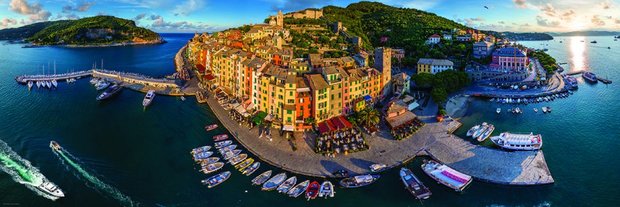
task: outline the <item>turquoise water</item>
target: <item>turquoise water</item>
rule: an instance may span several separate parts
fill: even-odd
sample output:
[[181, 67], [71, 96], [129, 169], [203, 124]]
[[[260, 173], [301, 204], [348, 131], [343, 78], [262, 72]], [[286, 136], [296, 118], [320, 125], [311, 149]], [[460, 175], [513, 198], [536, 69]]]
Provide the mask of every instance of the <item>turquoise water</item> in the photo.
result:
[[[208, 189], [200, 184], [200, 180], [206, 178], [192, 162], [189, 150], [194, 147], [211, 143], [210, 136], [224, 132], [222, 127], [209, 133], [204, 133], [203, 126], [216, 120], [208, 107], [196, 105], [193, 97], [181, 102], [178, 98], [158, 96], [147, 110], [142, 109], [141, 102], [144, 94], [125, 90], [112, 100], [101, 103], [94, 100], [98, 92], [84, 79], [70, 85], [61, 82], [58, 90], [34, 90], [29, 92], [26, 87], [15, 83], [14, 77], [23, 74], [42, 73], [41, 67], [56, 60], [57, 72], [87, 69], [103, 58], [105, 68], [162, 76], [172, 72], [174, 54], [192, 35], [164, 34], [168, 44], [149, 46], [88, 49], [52, 48], [22, 48], [18, 45], [0, 45], [0, 138], [64, 190], [67, 197], [53, 202], [35, 195], [23, 186], [14, 182], [9, 175], [0, 172], [0, 203], [18, 203], [24, 206], [120, 206], [121, 202], [96, 190], [97, 186], [75, 176], [54, 154], [48, 146], [50, 140], [55, 140], [80, 161], [80, 165], [103, 182], [108, 184], [143, 206], [383, 206], [422, 206], [404, 188], [399, 179], [397, 169], [384, 173], [378, 182], [368, 187], [354, 190], [336, 189], [336, 198], [307, 202], [302, 198], [292, 199], [275, 192], [262, 192], [256, 187], [249, 184], [252, 177], [243, 176], [228, 165], [221, 170], [234, 172], [229, 180], [213, 189]], [[462, 133], [476, 122], [487, 121], [496, 124], [498, 131], [533, 131], [542, 134], [545, 142], [544, 150], [549, 167], [556, 181], [554, 185], [531, 187], [512, 187], [475, 182], [461, 195], [435, 183], [421, 172], [419, 159], [408, 165], [433, 192], [433, 197], [423, 202], [423, 206], [583, 206], [587, 205], [604, 206], [614, 205], [620, 192], [616, 186], [620, 178], [617, 173], [620, 169], [619, 157], [620, 118], [614, 113], [620, 106], [619, 75], [616, 71], [620, 62], [620, 42], [614, 42], [611, 37], [594, 37], [599, 43], [595, 45], [590, 44], [592, 37], [588, 37], [583, 45], [569, 44], [569, 39], [562, 37], [564, 44], [557, 41], [545, 42], [546, 46], [538, 42], [522, 42], [531, 47], [546, 47], [558, 61], [571, 63], [570, 67], [586, 68], [617, 82], [610, 85], [582, 83], [577, 93], [571, 97], [544, 104], [526, 106], [527, 110], [523, 115], [495, 114], [496, 104], [474, 100], [464, 121], [465, 126], [457, 134]], [[536, 114], [530, 109], [535, 106], [552, 106], [553, 113], [546, 115]], [[254, 175], [271, 168], [264, 163]]]

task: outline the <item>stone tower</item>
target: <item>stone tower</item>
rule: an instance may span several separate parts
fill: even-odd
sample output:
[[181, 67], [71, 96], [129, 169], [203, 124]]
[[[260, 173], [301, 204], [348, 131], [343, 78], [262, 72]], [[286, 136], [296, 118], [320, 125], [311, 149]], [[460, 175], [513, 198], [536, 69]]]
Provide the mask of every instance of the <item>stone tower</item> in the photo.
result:
[[281, 10], [279, 10], [277, 15], [276, 18], [276, 25], [282, 27], [284, 26], [284, 22], [283, 18], [284, 20], [283, 14]]
[[391, 48], [384, 47], [380, 47], [375, 49], [374, 56], [374, 67], [380, 71], [381, 71], [382, 75], [381, 82], [381, 86], [384, 90], [383, 89], [383, 94], [385, 97], [390, 90], [390, 82], [392, 74], [391, 73]]

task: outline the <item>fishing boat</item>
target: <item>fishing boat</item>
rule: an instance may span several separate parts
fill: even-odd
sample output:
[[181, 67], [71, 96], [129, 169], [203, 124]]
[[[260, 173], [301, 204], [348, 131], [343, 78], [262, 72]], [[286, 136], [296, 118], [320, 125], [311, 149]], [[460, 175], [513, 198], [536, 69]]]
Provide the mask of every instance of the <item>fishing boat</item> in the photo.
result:
[[292, 197], [296, 198], [305, 192], [308, 187], [308, 186], [310, 182], [311, 181], [307, 180], [296, 185], [292, 188], [291, 188], [287, 194], [290, 196], [288, 197]]
[[261, 190], [266, 191], [270, 191], [276, 189], [279, 185], [283, 183], [287, 177], [285, 172], [282, 173], [278, 174], [266, 181], [263, 185]]
[[226, 152], [222, 154], [224, 154], [223, 158], [225, 159], [223, 160], [228, 160], [238, 155], [242, 152], [242, 150], [237, 149], [230, 151], [226, 151]]
[[457, 171], [445, 165], [439, 163], [433, 160], [427, 160], [421, 167], [426, 174], [438, 182], [458, 192], [462, 192], [472, 181], [472, 177]]
[[333, 184], [329, 181], [324, 181], [321, 185], [319, 193], [319, 195], [317, 196], [326, 198], [329, 197], [334, 197], [335, 192]]
[[496, 111], [497, 114], [500, 114], [501, 112], [501, 108], [497, 108]]
[[236, 149], [237, 145], [227, 145], [229, 146], [222, 147], [217, 150], [222, 154], [223, 154], [228, 151], [232, 151], [232, 150]]
[[386, 169], [387, 169], [387, 165], [383, 164], [372, 164], [370, 167], [371, 172], [380, 172]]
[[111, 86], [98, 96], [98, 97], [95, 99], [99, 101], [107, 99], [113, 96], [119, 92], [121, 91], [122, 87], [117, 84], [115, 84]]
[[252, 165], [244, 170], [243, 170], [242, 174], [247, 175], [245, 176], [249, 176], [255, 172], [260, 166], [260, 162], [254, 162]]
[[316, 181], [312, 181], [309, 185], [306, 190], [306, 196], [307, 200], [314, 199], [318, 196], [320, 187], [319, 183]]
[[97, 91], [98, 90], [102, 90], [110, 86], [110, 82], [103, 80], [101, 80], [95, 85]]
[[495, 128], [493, 124], [489, 124], [489, 126], [487, 128], [485, 132], [483, 132], [480, 136], [476, 137], [477, 141], [479, 142], [483, 142], [485, 140], [491, 135]]
[[205, 130], [208, 132], [209, 131], [211, 131], [217, 128], [219, 126], [216, 124], [213, 124], [205, 126]]
[[228, 161], [231, 165], [235, 165], [241, 162], [247, 158], [248, 156], [248, 155], [244, 153], [234, 157]]
[[260, 174], [251, 181], [253, 185], [261, 185], [265, 182], [271, 177], [272, 171], [271, 169]]
[[206, 152], [197, 153], [193, 155], [194, 160], [196, 161], [200, 161], [205, 160], [210, 157], [213, 153], [214, 152], [208, 151], [204, 151]]
[[400, 171], [400, 176], [402, 181], [405, 186], [405, 187], [412, 195], [418, 199], [428, 199], [432, 194], [430, 190], [416, 177], [410, 169], [402, 167]]
[[222, 134], [214, 136], [213, 135], [213, 140], [217, 142], [222, 141], [228, 139], [228, 135], [226, 134]]
[[276, 190], [280, 193], [284, 193], [286, 194], [297, 182], [297, 180], [296, 176], [293, 176], [289, 178], [288, 179], [278, 186]]
[[591, 43], [596, 44], [598, 42], [595, 40], [593, 41], [591, 41]]
[[200, 147], [192, 149], [192, 151], [190, 153], [192, 154], [199, 153], [210, 150], [211, 148], [211, 146], [204, 146]]
[[378, 180], [380, 177], [380, 175], [375, 175], [368, 174], [364, 175], [360, 175], [347, 178], [340, 180], [339, 185], [345, 188], [356, 188], [366, 186], [371, 184]]
[[235, 168], [239, 170], [241, 172], [246, 168], [250, 166], [254, 161], [254, 159], [253, 158], [249, 158], [247, 159], [246, 159], [242, 162], [236, 165], [235, 164]]
[[591, 72], [584, 72], [582, 75], [583, 78], [587, 81], [593, 83], [597, 83], [598, 81], [598, 80], [595, 74]]
[[200, 161], [201, 166], [204, 166], [218, 162], [221, 159], [218, 157], [210, 157], [206, 159]]
[[57, 80], [53, 79], [52, 81], [51, 79], [51, 83], [53, 87], [57, 88], [58, 85]]
[[221, 148], [232, 144], [232, 141], [230, 140], [225, 140], [227, 141], [223, 141], [217, 142], [214, 144], [215, 148]]
[[472, 136], [474, 133], [480, 129], [481, 125], [476, 125], [474, 126], [467, 131], [466, 136]]
[[224, 163], [222, 162], [215, 162], [217, 163], [207, 164], [207, 165], [202, 167], [201, 171], [206, 174], [208, 174], [216, 171], [220, 169], [224, 166]]
[[32, 90], [31, 89], [33, 85], [33, 82], [32, 81], [28, 81], [27, 86], [28, 86], [28, 90]]
[[206, 179], [201, 181], [202, 183], [203, 184], [208, 186], [208, 188], [212, 188], [222, 183], [228, 179], [230, 177], [231, 173], [230, 171], [226, 171], [221, 173]]
[[527, 134], [518, 134], [505, 132], [497, 136], [491, 137], [491, 141], [496, 145], [504, 149], [513, 150], [537, 150], [541, 148], [543, 143], [542, 140], [542, 136], [539, 134], [534, 135], [533, 133]]
[[486, 128], [488, 128], [488, 123], [484, 122], [483, 122], [480, 128], [472, 134], [473, 139], [474, 138], [479, 137], [485, 130], [486, 132]]
[[145, 107], [149, 106], [152, 102], [155, 96], [156, 95], [154, 90], [149, 90], [145, 96], [142, 103], [143, 107]]

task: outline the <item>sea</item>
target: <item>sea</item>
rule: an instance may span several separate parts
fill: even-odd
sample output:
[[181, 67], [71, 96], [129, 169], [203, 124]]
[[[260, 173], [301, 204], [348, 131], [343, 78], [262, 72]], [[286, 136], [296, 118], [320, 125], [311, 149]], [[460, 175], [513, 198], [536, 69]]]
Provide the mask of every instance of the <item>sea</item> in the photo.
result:
[[[197, 104], [192, 96], [183, 101], [176, 97], [157, 96], [150, 107], [144, 110], [141, 104], [144, 94], [125, 89], [111, 100], [99, 102], [94, 99], [99, 93], [85, 77], [72, 84], [62, 82], [55, 90], [39, 89], [28, 90], [26, 86], [17, 84], [13, 78], [23, 74], [47, 74], [60, 73], [90, 69], [94, 66], [114, 70], [140, 73], [155, 77], [162, 77], [174, 71], [173, 56], [194, 34], [161, 34], [169, 43], [157, 45], [98, 48], [70, 48], [56, 47], [22, 48], [23, 45], [0, 42], [0, 137], [10, 148], [63, 190], [67, 197], [53, 201], [38, 195], [23, 185], [14, 181], [9, 173], [0, 172], [0, 205], [27, 206], [292, 206], [529, 206], [616, 206], [619, 198], [620, 166], [620, 117], [616, 114], [620, 106], [620, 57], [620, 41], [614, 41], [612, 36], [588, 37], [558, 37], [550, 41], [532, 41], [519, 43], [533, 48], [546, 49], [568, 71], [587, 70], [614, 81], [611, 85], [586, 83], [579, 77], [579, 89], [570, 97], [545, 103], [521, 105], [524, 114], [495, 113], [497, 106], [506, 109], [514, 106], [474, 99], [470, 102], [465, 116], [461, 120], [464, 126], [455, 133], [462, 136], [469, 127], [485, 121], [496, 125], [495, 135], [505, 131], [541, 133], [544, 141], [543, 152], [555, 182], [551, 185], [524, 187], [499, 185], [475, 181], [462, 193], [457, 193], [436, 183], [420, 170], [421, 158], [406, 164], [434, 193], [429, 200], [418, 201], [404, 189], [396, 168], [383, 173], [379, 181], [369, 186], [357, 189], [337, 188], [335, 198], [307, 201], [303, 198], [292, 198], [276, 192], [264, 192], [249, 183], [252, 178], [262, 172], [270, 169], [277, 173], [282, 171], [263, 162], [259, 170], [249, 177], [242, 175], [228, 164], [220, 171], [232, 171], [231, 179], [211, 190], [199, 182], [208, 177], [198, 171], [199, 167], [192, 161], [189, 151], [195, 147], [212, 144], [211, 136], [227, 132], [221, 127], [208, 133], [202, 128], [207, 124], [218, 123], [208, 106]], [[56, 140], [65, 150], [56, 153], [49, 148], [50, 140]], [[549, 106], [554, 110], [551, 114], [534, 113], [533, 108]], [[323, 180], [297, 175], [299, 179]]]

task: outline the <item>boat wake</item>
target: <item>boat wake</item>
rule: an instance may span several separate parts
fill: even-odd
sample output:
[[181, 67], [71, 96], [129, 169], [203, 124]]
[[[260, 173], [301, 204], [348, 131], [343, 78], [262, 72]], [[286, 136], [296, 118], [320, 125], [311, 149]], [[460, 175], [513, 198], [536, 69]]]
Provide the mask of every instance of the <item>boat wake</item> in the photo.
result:
[[39, 171], [36, 167], [32, 166], [29, 161], [22, 158], [9, 147], [4, 141], [0, 140], [0, 169], [10, 175], [14, 181], [24, 185], [38, 195], [46, 198], [52, 200], [58, 199], [58, 197], [52, 196], [44, 192], [33, 186], [37, 186], [41, 184], [45, 178]]
[[[52, 150], [60, 159], [63, 165], [77, 177], [81, 180], [87, 182], [87, 185], [88, 186], [101, 193], [105, 195], [113, 198], [120, 202], [122, 206], [138, 206], [138, 203], [133, 201], [130, 197], [125, 195], [114, 187], [105, 183], [95, 176], [87, 171], [86, 169], [79, 164], [80, 163], [79, 159], [78, 159], [62, 148], [58, 150]], [[92, 186], [88, 184], [89, 182]]]

